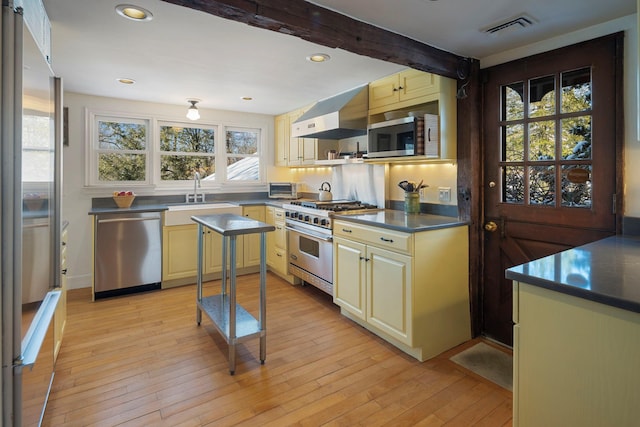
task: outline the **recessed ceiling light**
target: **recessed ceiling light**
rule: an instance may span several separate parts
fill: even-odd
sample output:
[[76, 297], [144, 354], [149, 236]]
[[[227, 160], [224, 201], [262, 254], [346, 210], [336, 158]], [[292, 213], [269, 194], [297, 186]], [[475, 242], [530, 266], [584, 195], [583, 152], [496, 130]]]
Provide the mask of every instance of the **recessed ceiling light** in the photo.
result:
[[245, 101], [249, 101], [253, 100], [253, 98], [249, 96], [244, 96], [240, 98]]
[[127, 4], [123, 4], [116, 6], [116, 11], [120, 16], [136, 21], [148, 21], [152, 20], [153, 16], [151, 12], [141, 7], [133, 5]]
[[134, 79], [128, 78], [117, 78], [116, 80], [120, 83], [128, 85], [131, 85], [135, 83], [136, 82]]
[[316, 54], [309, 55], [306, 59], [311, 62], [317, 62], [315, 63], [324, 62], [330, 60], [330, 56], [326, 54], [322, 53], [314, 53]]

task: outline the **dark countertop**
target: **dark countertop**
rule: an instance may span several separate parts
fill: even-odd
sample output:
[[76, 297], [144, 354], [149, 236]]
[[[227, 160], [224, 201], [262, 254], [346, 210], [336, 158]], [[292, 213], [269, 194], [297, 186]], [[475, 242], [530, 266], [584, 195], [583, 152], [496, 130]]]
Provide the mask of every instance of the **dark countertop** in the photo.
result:
[[[171, 205], [185, 205], [188, 203], [148, 203], [142, 203], [138, 204], [134, 199], [134, 202], [130, 208], [118, 208], [115, 204], [115, 202], [110, 203], [104, 203], [103, 206], [96, 207], [92, 207], [88, 213], [90, 215], [117, 213], [129, 213], [133, 212], [137, 213], [146, 212], [155, 212], [168, 210]], [[189, 205], [223, 203], [231, 203], [240, 206], [257, 206], [261, 205], [279, 207], [288, 201], [281, 199], [249, 199], [247, 200], [231, 200], [227, 201], [223, 200], [208, 201], [204, 203], [189, 203]]]
[[457, 218], [452, 217], [428, 214], [407, 214], [403, 211], [397, 210], [384, 209], [384, 210], [354, 214], [334, 214], [333, 218], [337, 220], [342, 220], [357, 223], [385, 228], [399, 231], [412, 233], [426, 231], [443, 228], [455, 227], [469, 224], [467, 222], [458, 220]]
[[107, 214], [116, 213], [120, 213], [124, 214], [129, 213], [154, 212], [164, 211], [168, 209], [168, 205], [156, 204], [144, 204], [136, 205], [135, 202], [132, 206], [128, 208], [118, 208], [115, 204], [111, 207], [95, 207], [88, 211], [89, 215]]
[[518, 281], [630, 311], [640, 313], [640, 237], [614, 236], [578, 247], [507, 269], [505, 274], [506, 278]]
[[231, 214], [218, 214], [214, 215], [192, 216], [191, 220], [211, 229], [224, 236], [228, 236], [249, 234], [273, 231], [275, 230], [275, 226], [259, 221], [239, 215]]

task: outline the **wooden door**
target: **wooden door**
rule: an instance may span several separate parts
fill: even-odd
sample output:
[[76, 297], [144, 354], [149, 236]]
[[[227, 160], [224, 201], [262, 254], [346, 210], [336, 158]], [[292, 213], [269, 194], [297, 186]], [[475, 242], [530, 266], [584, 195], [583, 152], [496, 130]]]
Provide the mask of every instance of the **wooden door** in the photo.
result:
[[486, 69], [484, 73], [483, 101], [484, 175], [484, 216], [483, 281], [481, 287], [481, 318], [483, 335], [512, 346], [512, 282], [503, 277], [506, 268], [615, 234], [617, 227], [616, 207], [621, 206], [617, 163], [620, 137], [617, 132], [621, 127], [617, 93], [621, 79], [621, 36], [613, 35]]

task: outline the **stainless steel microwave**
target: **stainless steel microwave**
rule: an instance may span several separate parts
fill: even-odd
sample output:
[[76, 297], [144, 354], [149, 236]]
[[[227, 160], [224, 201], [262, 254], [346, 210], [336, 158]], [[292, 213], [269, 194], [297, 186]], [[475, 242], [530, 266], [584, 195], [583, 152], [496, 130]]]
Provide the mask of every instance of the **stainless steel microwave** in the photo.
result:
[[418, 120], [416, 117], [405, 117], [403, 118], [371, 124], [368, 129], [368, 135], [367, 152], [364, 156], [370, 158], [405, 156], [412, 156], [417, 154]]
[[290, 182], [273, 182], [268, 184], [268, 198], [293, 199], [298, 199], [298, 184]]

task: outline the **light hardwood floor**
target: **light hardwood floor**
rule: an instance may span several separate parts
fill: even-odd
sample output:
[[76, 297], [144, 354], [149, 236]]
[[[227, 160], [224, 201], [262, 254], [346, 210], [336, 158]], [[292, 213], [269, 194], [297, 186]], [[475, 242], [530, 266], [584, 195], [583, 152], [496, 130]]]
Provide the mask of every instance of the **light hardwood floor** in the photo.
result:
[[[62, 347], [57, 361], [55, 378], [43, 425], [48, 426], [208, 426], [242, 425], [255, 426], [319, 425], [334, 426], [417, 426], [511, 426], [512, 393], [454, 364], [447, 358], [479, 341], [473, 340], [431, 360], [421, 363], [340, 315], [329, 296], [310, 286], [294, 287], [269, 273], [267, 280], [267, 355], [265, 365], [260, 365], [257, 338], [238, 345], [236, 375], [229, 375], [226, 343], [205, 316], [200, 327], [195, 322], [195, 285], [91, 302], [90, 291], [86, 289], [73, 290], [68, 293], [68, 322]], [[259, 274], [238, 277], [238, 302], [252, 313], [257, 313]], [[217, 281], [205, 284], [205, 294], [217, 293]]]

